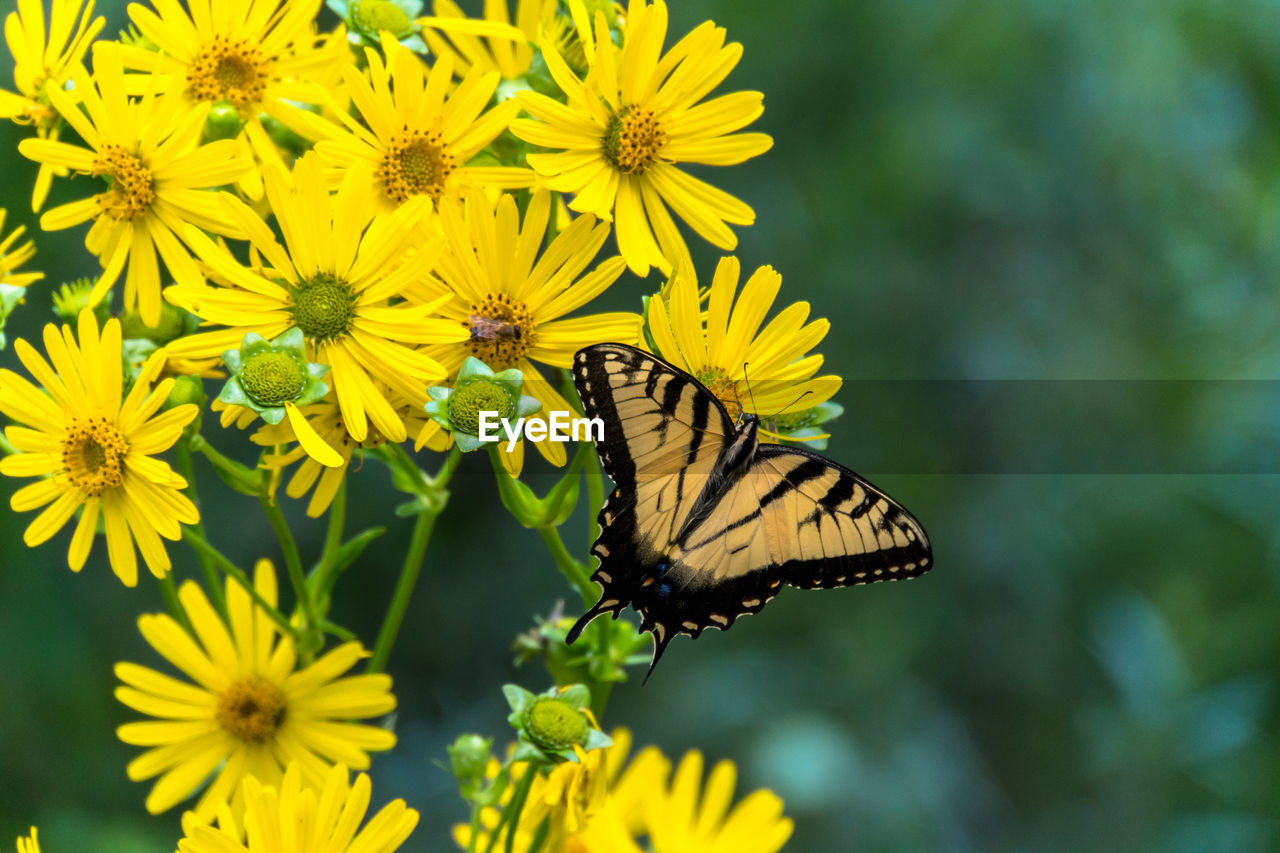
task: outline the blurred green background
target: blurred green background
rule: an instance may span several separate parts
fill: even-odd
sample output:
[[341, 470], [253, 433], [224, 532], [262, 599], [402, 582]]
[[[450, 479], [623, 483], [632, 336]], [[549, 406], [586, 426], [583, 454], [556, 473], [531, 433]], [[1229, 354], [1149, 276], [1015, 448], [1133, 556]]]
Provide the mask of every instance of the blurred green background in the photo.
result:
[[[831, 370], [851, 379], [1272, 379], [1280, 348], [1280, 4], [1258, 0], [866, 2], [717, 0], [674, 4], [673, 35], [711, 17], [746, 47], [730, 87], [764, 91], [772, 152], [711, 178], [756, 207], [757, 225], [740, 230], [743, 268], [772, 263], [784, 274], [783, 300], [807, 299], [834, 327], [821, 349]], [[790, 592], [728, 633], [675, 641], [647, 688], [631, 682], [615, 690], [605, 725], [625, 725], [675, 758], [691, 747], [739, 762], [741, 790], [772, 786], [798, 824], [789, 850], [1280, 850], [1280, 609], [1275, 445], [1253, 474], [1037, 474], [876, 470], [873, 464], [916, 434], [885, 429], [849, 383], [828, 454], [872, 478], [914, 510], [932, 534], [937, 569], [920, 581], [819, 593]], [[102, 544], [79, 577], [64, 568], [68, 532], [33, 553], [21, 544], [28, 516], [0, 513], [0, 673], [0, 846], [35, 822], [49, 850], [172, 850], [179, 816], [148, 817], [123, 767], [137, 751], [116, 741], [113, 728], [132, 717], [112, 697], [114, 661], [159, 662], [134, 628], [137, 614], [163, 609], [154, 584], [126, 591], [108, 571]], [[484, 459], [466, 459], [394, 656], [400, 746], [375, 761], [375, 800], [404, 796], [423, 818], [407, 850], [448, 850], [447, 827], [465, 814], [441, 761], [446, 743], [463, 730], [507, 738], [502, 682], [543, 689], [541, 670], [512, 668], [510, 640], [568, 592], [533, 534], [501, 515]], [[1235, 409], [1190, 406], [1107, 425], [1115, 440], [1171, 441], [1249, 461]], [[410, 522], [392, 519], [390, 532], [341, 583], [335, 617], [371, 642], [402, 556]], [[203, 469], [205, 510], [213, 536], [238, 562], [276, 553], [268, 528]], [[49, 285], [95, 271], [78, 231], [38, 237], [37, 266], [50, 274], [10, 324], [10, 336], [39, 334]], [[398, 497], [376, 463], [354, 476], [351, 525], [384, 523]], [[17, 128], [0, 128], [9, 221], [28, 222], [31, 167], [16, 154]], [[1092, 425], [1087, 407], [1068, 419], [1027, 417], [1027, 442], [1044, 442]], [[958, 458], [984, 436], [922, 427], [940, 459]], [[633, 308], [643, 287], [625, 278], [601, 304]], [[289, 507], [313, 556], [323, 528]], [[1267, 424], [1280, 409], [1262, 385], [1254, 409]], [[181, 577], [194, 574], [190, 551], [171, 547]], [[575, 516], [566, 535], [585, 548], [587, 523]], [[718, 252], [693, 245], [707, 280]], [[124, 25], [121, 7], [105, 4], [110, 33]], [[236, 438], [214, 434], [215, 445], [248, 455]]]

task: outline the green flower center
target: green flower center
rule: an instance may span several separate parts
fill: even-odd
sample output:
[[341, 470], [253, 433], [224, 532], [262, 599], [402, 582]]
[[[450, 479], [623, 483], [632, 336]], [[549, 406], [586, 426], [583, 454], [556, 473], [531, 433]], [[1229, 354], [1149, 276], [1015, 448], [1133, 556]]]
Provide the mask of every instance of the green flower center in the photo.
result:
[[291, 355], [282, 352], [264, 351], [251, 356], [243, 365], [239, 377], [242, 388], [258, 404], [264, 406], [278, 406], [289, 400], [295, 399], [302, 391], [306, 381], [305, 371]]
[[369, 32], [388, 31], [397, 38], [403, 38], [412, 34], [412, 26], [409, 16], [393, 3], [388, 0], [361, 0], [355, 6], [353, 20], [359, 28]]
[[475, 435], [479, 434], [479, 412], [497, 412], [499, 418], [509, 418], [515, 413], [516, 403], [508, 391], [496, 382], [479, 379], [456, 388], [449, 397], [448, 413], [450, 422], [456, 430]]
[[355, 316], [355, 296], [345, 282], [326, 276], [321, 276], [305, 282], [293, 290], [293, 304], [291, 310], [295, 322], [307, 338], [316, 343], [323, 343], [345, 334], [349, 329]]
[[588, 724], [583, 714], [560, 699], [549, 697], [541, 697], [525, 712], [524, 729], [532, 741], [544, 750], [562, 750], [584, 742], [588, 733]]
[[270, 741], [283, 723], [286, 710], [285, 696], [277, 685], [257, 675], [235, 682], [218, 695], [215, 719], [222, 729], [242, 742], [254, 744], [262, 744]]
[[619, 114], [612, 115], [604, 141], [602, 154], [622, 174], [642, 174], [658, 161], [660, 152], [668, 140], [668, 136], [651, 109], [626, 108]]

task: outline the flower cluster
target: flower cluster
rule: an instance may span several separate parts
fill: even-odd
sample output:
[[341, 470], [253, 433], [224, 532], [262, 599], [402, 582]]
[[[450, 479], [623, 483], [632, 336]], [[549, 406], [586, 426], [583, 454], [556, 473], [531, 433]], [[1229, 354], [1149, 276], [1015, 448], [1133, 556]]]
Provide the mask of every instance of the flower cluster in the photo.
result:
[[[567, 371], [579, 349], [606, 341], [646, 347], [699, 379], [735, 416], [747, 409], [778, 439], [821, 441], [839, 383], [812, 351], [829, 329], [798, 301], [764, 322], [780, 292], [780, 275], [764, 266], [740, 284], [738, 260], [725, 257], [707, 288], [699, 288], [686, 240], [690, 234], [730, 251], [754, 210], [685, 167], [738, 165], [769, 150], [770, 136], [745, 130], [764, 110], [760, 92], [720, 92], [743, 51], [709, 20], [669, 44], [665, 0], [631, 0], [625, 8], [600, 0], [490, 0], [478, 19], [441, 0], [425, 15], [419, 0], [329, 0], [342, 23], [322, 28], [319, 0], [153, 0], [129, 5], [130, 30], [106, 40], [91, 0], [53, 0], [48, 19], [36, 0], [21, 0], [6, 23], [16, 91], [0, 91], [0, 116], [33, 129], [17, 150], [37, 166], [33, 211], [61, 179], [70, 198], [39, 216], [43, 231], [85, 227], [86, 275], [52, 295], [63, 324], [44, 327], [42, 352], [22, 338], [12, 347], [31, 378], [0, 369], [0, 411], [11, 420], [0, 442], [0, 474], [31, 479], [11, 497], [14, 512], [38, 511], [23, 537], [34, 548], [70, 527], [67, 564], [79, 572], [102, 534], [110, 567], [126, 586], [138, 583], [137, 555], [159, 583], [169, 609], [137, 620], [144, 638], [182, 677], [128, 662], [116, 666], [118, 700], [146, 718], [120, 726], [118, 738], [143, 750], [126, 768], [130, 780], [152, 781], [146, 810], [189, 809], [179, 851], [395, 850], [416, 826], [417, 814], [397, 800], [358, 829], [369, 804], [371, 754], [394, 747], [392, 680], [383, 672], [461, 453], [482, 448], [481, 412], [543, 423], [579, 409]], [[730, 811], [733, 765], [717, 765], [701, 795], [701, 757], [692, 752], [675, 769], [653, 748], [626, 764], [630, 734], [604, 735], [597, 723], [610, 682], [623, 679], [641, 643], [630, 625], [598, 626], [586, 656], [568, 654], [558, 616], [522, 647], [546, 658], [555, 685], [543, 695], [508, 687], [518, 744], [505, 762], [489, 761], [487, 740], [452, 750], [452, 765], [475, 819], [456, 834], [463, 847], [503, 834], [507, 850], [637, 850], [642, 836], [657, 850], [776, 851], [791, 833], [776, 796], [758, 791]], [[386, 617], [370, 650], [329, 616], [337, 582], [382, 529], [346, 534], [346, 485], [368, 459], [383, 464], [406, 501], [394, 513], [415, 519], [411, 543]], [[560, 573], [588, 600], [589, 559], [571, 555], [559, 533], [583, 492], [595, 518], [605, 485], [591, 444], [535, 443], [544, 463], [566, 470], [544, 498], [524, 484], [525, 441], [487, 446], [504, 507], [541, 534]], [[193, 454], [201, 454], [228, 487], [256, 501], [277, 541], [293, 599], [283, 605], [270, 561], [247, 572], [215, 545], [198, 509]], [[0, 241], [0, 329], [43, 274], [18, 270], [35, 255], [20, 226]], [[280, 506], [280, 491], [328, 523], [321, 552], [309, 566]], [[178, 581], [168, 542], [187, 541], [201, 578]], [[601, 295], [628, 287], [633, 311], [605, 308]], [[428, 474], [422, 450], [445, 456]], [[249, 464], [234, 457], [252, 446], [261, 450]]]

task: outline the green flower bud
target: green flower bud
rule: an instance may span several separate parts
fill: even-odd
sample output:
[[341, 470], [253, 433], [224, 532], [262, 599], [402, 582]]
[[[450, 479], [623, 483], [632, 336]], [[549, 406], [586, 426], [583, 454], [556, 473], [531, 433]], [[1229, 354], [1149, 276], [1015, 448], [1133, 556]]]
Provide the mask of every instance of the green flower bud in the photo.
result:
[[153, 326], [146, 324], [137, 309], [125, 313], [121, 318], [122, 336], [127, 339], [147, 339], [161, 346], [186, 334], [194, 328], [193, 318], [184, 310], [164, 301], [161, 306], [161, 314], [159, 322]]
[[473, 434], [478, 434], [480, 412], [497, 412], [498, 418], [510, 418], [514, 412], [517, 402], [507, 389], [495, 382], [479, 380], [455, 389], [448, 401], [448, 417], [456, 429]]
[[359, 0], [350, 8], [352, 26], [361, 31], [372, 34], [383, 31], [389, 32], [398, 39], [405, 38], [413, 34], [413, 24], [407, 13], [389, 0]]
[[203, 418], [203, 406], [208, 397], [205, 393], [202, 380], [195, 376], [184, 375], [175, 377], [175, 383], [162, 406], [162, 410], [168, 410], [184, 404], [192, 404], [198, 406], [198, 415], [183, 429], [183, 438], [186, 439], [200, 432]]
[[480, 412], [496, 412], [499, 419], [525, 417], [540, 410], [542, 405], [535, 398], [521, 394], [523, 378], [520, 370], [510, 369], [495, 373], [483, 362], [474, 357], [468, 357], [461, 368], [453, 388], [434, 386], [427, 389], [431, 401], [424, 406], [427, 414], [438, 423], [451, 431], [459, 449], [466, 453], [476, 449], [483, 443], [478, 439]]
[[267, 350], [250, 355], [242, 364], [239, 379], [246, 394], [260, 405], [269, 407], [281, 405], [286, 401], [294, 399], [302, 389], [307, 377], [304, 364], [300, 364], [287, 353]]
[[561, 690], [553, 688], [545, 693], [536, 695], [515, 685], [505, 685], [503, 691], [512, 710], [508, 720], [518, 733], [520, 742], [511, 760], [516, 761], [524, 760], [550, 762], [564, 760], [577, 761], [577, 749], [591, 750], [609, 746], [612, 741], [591, 723], [586, 710], [590, 703], [590, 691], [585, 685], [575, 684]]
[[327, 365], [314, 364], [307, 361], [303, 331], [295, 325], [269, 342], [255, 333], [246, 334], [239, 349], [225, 351], [222, 357], [230, 375], [218, 398], [223, 403], [250, 408], [271, 424], [279, 423], [285, 416], [285, 404], [291, 402], [301, 407], [318, 401], [328, 392], [328, 386], [320, 380], [330, 370]]
[[212, 104], [206, 117], [203, 137], [206, 142], [236, 138], [244, 125], [239, 110], [233, 102], [223, 99]]
[[545, 697], [539, 697], [525, 712], [522, 723], [525, 732], [533, 743], [548, 752], [569, 749], [574, 745], [583, 743], [589, 727], [586, 719], [582, 713], [560, 699]]
[[453, 744], [447, 747], [450, 758], [451, 768], [461, 788], [476, 787], [484, 778], [490, 755], [492, 739], [487, 739], [475, 734], [465, 734], [458, 737]]
[[191, 404], [202, 406], [207, 398], [201, 378], [194, 376], [185, 375], [175, 377], [175, 383], [162, 406], [162, 410], [168, 410], [184, 404]]
[[6, 341], [3, 329], [9, 315], [16, 306], [23, 301], [26, 288], [22, 286], [6, 284], [0, 284], [0, 349], [4, 348]]
[[[88, 278], [82, 278], [61, 285], [52, 295], [53, 311], [61, 321], [74, 326], [81, 311], [89, 306], [89, 299], [95, 281]], [[107, 300], [103, 299], [93, 309], [100, 327], [108, 320], [110, 307]]]

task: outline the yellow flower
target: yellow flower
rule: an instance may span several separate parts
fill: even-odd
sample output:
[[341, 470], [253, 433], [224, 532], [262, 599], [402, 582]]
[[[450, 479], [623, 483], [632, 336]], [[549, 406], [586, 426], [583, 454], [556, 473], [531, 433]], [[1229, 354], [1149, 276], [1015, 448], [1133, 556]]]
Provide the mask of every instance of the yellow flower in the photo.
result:
[[539, 41], [543, 25], [554, 18], [557, 0], [517, 0], [514, 28], [510, 19], [507, 0], [484, 0], [483, 23], [502, 27], [493, 33], [477, 33], [474, 28], [480, 21], [471, 18], [452, 0], [434, 0], [432, 6], [434, 17], [419, 19], [422, 35], [434, 56], [450, 56], [456, 74], [465, 74], [473, 67], [486, 71], [498, 71], [503, 79], [513, 80], [526, 74], [534, 54], [533, 45]]
[[424, 236], [431, 200], [418, 197], [388, 216], [375, 218], [368, 167], [350, 169], [337, 194], [329, 196], [317, 156], [309, 154], [298, 160], [292, 178], [280, 167], [267, 168], [266, 192], [288, 250], [277, 243], [268, 224], [230, 193], [221, 193], [222, 209], [244, 229], [266, 265], [247, 266], [193, 227], [186, 232], [192, 247], [228, 287], [178, 285], [165, 291], [168, 300], [225, 329], [190, 336], [170, 344], [171, 355], [189, 358], [208, 357], [239, 346], [244, 334], [253, 331], [269, 341], [295, 325], [305, 334], [308, 360], [332, 367], [324, 380], [334, 389], [346, 428], [357, 441], [365, 441], [371, 426], [396, 443], [406, 438], [406, 426], [383, 390], [385, 386], [417, 407], [426, 404], [426, 387], [447, 372], [414, 345], [464, 340], [466, 330], [433, 317], [447, 293], [426, 304], [393, 301], [432, 264], [443, 243]]
[[[733, 761], [719, 761], [702, 787], [703, 756], [695, 750], [685, 754], [669, 786], [671, 762], [652, 746], [643, 750], [627, 763], [632, 737], [624, 728], [612, 733], [614, 744], [591, 763], [566, 763], [532, 782], [511, 848], [522, 853], [531, 849], [539, 825], [547, 819], [545, 849], [573, 853], [760, 853], [776, 853], [790, 837], [794, 822], [782, 816], [782, 801], [770, 791], [758, 789], [731, 807], [737, 772]], [[488, 849], [501, 812], [496, 807], [482, 809], [476, 849]], [[512, 778], [498, 805], [505, 806], [528, 769], [528, 764], [510, 767]], [[454, 827], [454, 840], [460, 848], [472, 850], [470, 825], [462, 824]], [[494, 760], [487, 775], [495, 776], [500, 768]], [[499, 850], [506, 841], [505, 829], [497, 840]]]
[[182, 494], [186, 481], [153, 455], [170, 448], [199, 411], [195, 405], [181, 405], [156, 415], [175, 382], [170, 377], [151, 387], [165, 360], [162, 350], [147, 360], [128, 395], [123, 396], [120, 323], [113, 318], [99, 331], [91, 309], [79, 314], [78, 343], [69, 326], [45, 326], [44, 342], [52, 367], [25, 340], [16, 340], [15, 351], [44, 391], [8, 370], [0, 370], [0, 412], [25, 426], [8, 426], [5, 436], [19, 452], [0, 460], [0, 473], [10, 476], [42, 478], [18, 490], [9, 502], [15, 511], [27, 511], [48, 505], [27, 528], [23, 541], [32, 548], [50, 539], [81, 509], [69, 549], [68, 565], [79, 572], [88, 557], [99, 519], [103, 520], [111, 568], [127, 587], [137, 583], [135, 543], [151, 573], [162, 578], [171, 565], [160, 536], [176, 541], [181, 535], [180, 523], [193, 524], [200, 518], [194, 505]]
[[178, 853], [369, 853], [389, 853], [399, 848], [417, 824], [419, 815], [401, 799], [394, 800], [379, 810], [360, 832], [356, 831], [368, 808], [371, 796], [371, 782], [366, 774], [357, 775], [354, 786], [349, 784], [347, 769], [339, 765], [331, 769], [317, 788], [304, 787], [298, 763], [291, 763], [279, 785], [265, 785], [253, 776], [245, 780], [245, 810], [241, 820], [225, 810], [217, 828], [190, 823], [184, 827], [187, 835], [178, 844]]
[[725, 257], [718, 264], [710, 290], [704, 328], [696, 283], [690, 270], [674, 279], [666, 296], [659, 294], [649, 301], [649, 328], [660, 356], [694, 376], [716, 395], [735, 418], [744, 408], [764, 418], [782, 413], [806, 410], [828, 400], [840, 387], [841, 378], [833, 375], [813, 377], [824, 361], [819, 354], [805, 355], [824, 338], [831, 324], [823, 318], [806, 323], [810, 310], [807, 302], [793, 303], [760, 328], [780, 290], [781, 276], [768, 266], [759, 267], [750, 277], [735, 301], [741, 267], [735, 257]]
[[[429, 279], [420, 285], [427, 298], [434, 298], [442, 288], [458, 297], [441, 308], [440, 313], [465, 333], [462, 341], [430, 351], [453, 376], [467, 356], [475, 356], [496, 371], [514, 367], [522, 372], [525, 392], [539, 400], [543, 408], [530, 419], [547, 420], [553, 411], [574, 411], [554, 387], [539, 374], [533, 362], [568, 368], [576, 351], [586, 345], [607, 341], [634, 343], [639, 335], [639, 316], [621, 311], [562, 319], [610, 287], [624, 269], [622, 258], [609, 257], [584, 276], [584, 272], [608, 236], [609, 227], [589, 216], [579, 217], [553, 239], [539, 257], [551, 211], [551, 195], [546, 191], [536, 191], [521, 222], [513, 196], [504, 193], [495, 205], [483, 191], [472, 190], [464, 205], [448, 198], [440, 206], [440, 221], [451, 250], [442, 255], [434, 271], [440, 280]], [[564, 465], [566, 456], [562, 442], [536, 442], [537, 449], [553, 464]], [[523, 441], [513, 453], [504, 456], [514, 473], [521, 469]]]
[[[692, 751], [683, 756], [667, 791], [647, 803], [646, 820], [647, 834], [654, 853], [774, 853], [783, 847], [793, 831], [793, 821], [782, 816], [782, 800], [769, 790], [754, 791], [731, 808], [737, 770], [731, 761], [721, 761], [711, 771], [703, 788], [702, 782], [703, 760], [700, 752]], [[582, 838], [584, 849], [612, 853], [641, 853], [637, 845], [610, 844], [610, 835], [603, 832], [596, 836], [590, 826]]]
[[[242, 587], [228, 578], [226, 596], [229, 624], [224, 622], [199, 586], [189, 580], [179, 589], [179, 598], [194, 630], [194, 638], [166, 614], [142, 615], [138, 623], [142, 635], [161, 655], [196, 683], [189, 683], [136, 664], [119, 662], [114, 671], [124, 685], [116, 688], [115, 697], [130, 708], [158, 719], [124, 724], [116, 731], [122, 742], [150, 748], [127, 766], [128, 776], [136, 782], [159, 776], [145, 802], [150, 813], [163, 812], [185, 799], [213, 776], [194, 809], [198, 821], [209, 823], [222, 803], [231, 802], [233, 813], [241, 813], [245, 792], [239, 783], [251, 775], [266, 785], [278, 785], [289, 763], [297, 761], [305, 784], [319, 788], [335, 763], [361, 770], [369, 768], [369, 752], [390, 749], [397, 739], [390, 731], [350, 720], [382, 716], [395, 708], [389, 675], [342, 676], [367, 653], [354, 641], [332, 649], [309, 666], [298, 669], [294, 640], [284, 635]], [[261, 559], [255, 569], [254, 588], [273, 607], [277, 600], [276, 577], [270, 562]]]
[[[281, 454], [269, 454], [262, 463], [276, 471], [302, 460], [286, 486], [286, 494], [295, 499], [300, 498], [314, 488], [305, 513], [311, 517], [319, 517], [327, 510], [344, 479], [356, 450], [376, 447], [387, 439], [374, 428], [363, 440], [356, 440], [347, 429], [339, 407], [331, 393], [328, 399], [300, 409], [308, 424], [326, 445], [336, 450], [342, 460], [341, 466], [327, 467], [310, 456], [301, 444]], [[397, 415], [402, 418], [409, 436], [415, 436], [415, 447], [427, 446], [434, 450], [442, 450], [448, 447], [447, 436], [434, 421], [427, 418], [422, 407], [405, 404], [388, 392]], [[282, 420], [279, 424], [262, 426], [251, 438], [254, 443], [268, 447], [280, 446], [298, 441], [298, 432], [288, 420]], [[224, 426], [238, 419], [223, 413]]]
[[[180, 89], [192, 105], [227, 101], [238, 110], [245, 126], [235, 140], [243, 156], [262, 164], [283, 162], [263, 123], [263, 114], [288, 125], [294, 112], [285, 102], [319, 103], [321, 90], [311, 79], [326, 76], [333, 67], [349, 61], [344, 38], [316, 36], [313, 22], [321, 7], [321, 0], [191, 0], [186, 7], [172, 0], [154, 0], [155, 13], [138, 3], [129, 4], [129, 15], [140, 32], [158, 46], [158, 51], [132, 46], [123, 48], [124, 62], [128, 68], [149, 72], [160, 78], [160, 91]], [[262, 172], [249, 170], [239, 186], [254, 199], [262, 197]]]
[[[632, 742], [631, 732], [623, 727], [611, 732], [612, 746], [579, 754], [579, 761], [560, 764], [544, 777], [540, 775], [532, 781], [519, 821], [514, 850], [528, 851], [539, 824], [548, 818], [548, 837], [543, 849], [573, 851], [584, 849], [573, 845], [595, 823], [608, 824], [610, 831], [620, 827], [623, 834], [642, 831], [646, 800], [660, 794], [670, 771], [670, 763], [656, 747], [646, 747], [628, 763]], [[480, 811], [481, 830], [476, 849], [486, 850], [501, 809], [489, 807]], [[499, 806], [505, 807], [531, 765], [522, 762], [509, 767], [511, 779], [500, 799]], [[470, 827], [466, 823], [454, 827], [454, 840], [462, 848], [469, 849]], [[501, 766], [494, 759], [485, 774], [491, 779], [497, 775]], [[505, 831], [498, 840], [505, 843]]]
[[30, 836], [26, 838], [21, 837], [17, 839], [17, 853], [40, 853], [40, 846], [38, 842], [37, 832], [37, 828], [32, 826], [30, 832]]
[[541, 43], [548, 69], [567, 98], [567, 105], [535, 92], [520, 92], [519, 101], [534, 118], [512, 121], [513, 134], [536, 145], [564, 151], [529, 155], [528, 162], [551, 189], [576, 195], [569, 207], [607, 219], [615, 217], [618, 246], [632, 271], [643, 277], [653, 265], [665, 272], [688, 265], [688, 248], [668, 212], [668, 206], [698, 234], [720, 248], [734, 249], [737, 239], [727, 224], [752, 224], [755, 212], [740, 200], [682, 171], [676, 164], [734, 165], [770, 149], [772, 138], [762, 133], [733, 134], [762, 114], [762, 94], [742, 91], [697, 103], [722, 82], [741, 56], [740, 44], [724, 45], [725, 31], [706, 21], [660, 57], [667, 26], [667, 6], [660, 0], [648, 5], [641, 0], [631, 0], [624, 29], [625, 44], [617, 57], [602, 11], [597, 13], [594, 45], [587, 45], [591, 68], [583, 80], [574, 74], [548, 38]]
[[224, 140], [197, 147], [206, 108], [191, 109], [178, 97], [148, 97], [132, 102], [126, 95], [118, 45], [107, 44], [95, 53], [95, 74], [92, 80], [79, 68], [72, 76], [77, 99], [57, 89], [46, 90], [53, 106], [80, 135], [89, 148], [47, 139], [22, 140], [18, 150], [30, 159], [106, 179], [107, 189], [90, 197], [54, 208], [41, 217], [41, 228], [55, 231], [93, 220], [85, 246], [98, 257], [104, 269], [91, 295], [92, 304], [99, 302], [128, 264], [123, 297], [126, 311], [137, 305], [145, 324], [157, 325], [161, 315], [161, 281], [156, 252], [175, 281], [199, 284], [203, 276], [176, 235], [188, 224], [231, 236], [237, 233], [218, 207], [215, 196], [198, 190], [231, 182], [250, 165], [236, 155], [234, 142]]
[[[35, 247], [31, 240], [15, 245], [25, 233], [25, 226], [19, 225], [8, 236], [0, 237], [0, 284], [15, 287], [25, 287], [38, 280], [44, 278], [44, 273], [36, 271], [19, 273], [16, 269], [35, 256]], [[0, 235], [3, 235], [3, 228], [7, 213], [6, 209], [0, 208]], [[0, 310], [0, 327], [3, 327], [3, 314]]]
[[[53, 0], [47, 31], [41, 0], [20, 0], [17, 11], [10, 14], [6, 20], [5, 36], [15, 61], [14, 78], [18, 94], [0, 89], [0, 118], [10, 119], [20, 124], [34, 124], [39, 138], [57, 141], [61, 128], [61, 121], [56, 111], [51, 108], [47, 90], [62, 91], [73, 70], [78, 69], [89, 46], [105, 23], [104, 17], [91, 19], [94, 2], [82, 0]], [[38, 211], [47, 197], [53, 174], [65, 174], [65, 169], [49, 164], [41, 164], [32, 195], [32, 211]]]
[[505, 101], [484, 112], [499, 83], [499, 73], [473, 68], [454, 89], [452, 82], [453, 60], [449, 55], [439, 57], [429, 71], [412, 51], [385, 37], [386, 65], [373, 49], [366, 49], [368, 79], [350, 63], [343, 70], [349, 93], [364, 125], [340, 109], [334, 111], [344, 124], [339, 125], [299, 111], [297, 122], [307, 125], [306, 134], [319, 140], [314, 150], [340, 175], [357, 164], [368, 164], [372, 188], [380, 210], [391, 210], [420, 195], [434, 200], [461, 195], [471, 185], [510, 189], [528, 187], [536, 179], [528, 168], [468, 166], [468, 162], [504, 130], [520, 108], [515, 99]]

